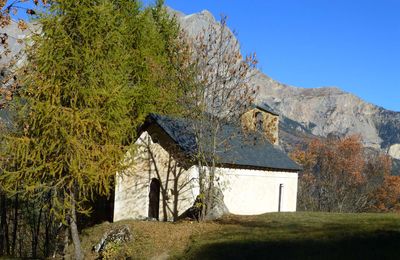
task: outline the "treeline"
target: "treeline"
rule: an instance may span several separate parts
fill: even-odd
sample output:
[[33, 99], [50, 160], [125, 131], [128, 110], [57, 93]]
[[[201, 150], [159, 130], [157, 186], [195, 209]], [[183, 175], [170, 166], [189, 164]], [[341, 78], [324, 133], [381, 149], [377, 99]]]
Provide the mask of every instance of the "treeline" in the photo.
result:
[[306, 211], [349, 212], [395, 212], [400, 210], [400, 176], [391, 176], [391, 170], [392, 162], [388, 155], [372, 153], [367, 152], [358, 136], [348, 136], [350, 137], [338, 138], [332, 137], [325, 140], [314, 140], [309, 143], [305, 149], [297, 149], [291, 153], [291, 157], [305, 167], [299, 176], [298, 197], [298, 209]]
[[0, 255], [16, 256], [24, 258], [34, 258], [57, 255], [57, 244], [55, 238], [65, 230], [64, 226], [56, 222], [51, 212], [51, 201], [50, 196], [45, 196], [42, 201], [21, 199], [18, 195], [10, 196], [3, 193], [0, 196]]

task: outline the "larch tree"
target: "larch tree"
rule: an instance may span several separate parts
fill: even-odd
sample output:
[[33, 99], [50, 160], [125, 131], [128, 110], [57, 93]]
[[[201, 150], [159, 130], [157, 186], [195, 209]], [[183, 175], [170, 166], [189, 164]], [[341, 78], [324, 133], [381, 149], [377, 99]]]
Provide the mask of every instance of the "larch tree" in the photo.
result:
[[41, 26], [40, 33], [32, 36], [32, 43], [28, 51], [28, 62], [20, 71], [20, 85], [11, 106], [14, 110], [13, 129], [5, 134], [2, 145], [2, 158], [7, 158], [3, 164], [0, 180], [2, 187], [10, 193], [18, 193], [26, 198], [50, 194], [53, 215], [69, 227], [75, 250], [75, 259], [84, 259], [80, 243], [77, 224], [77, 213], [88, 213], [87, 202], [97, 195], [108, 195], [113, 185], [114, 174], [129, 166], [121, 162], [135, 137], [137, 127], [149, 112], [172, 113], [179, 111], [177, 104], [181, 93], [180, 85], [165, 80], [164, 76], [173, 74], [171, 65], [170, 44], [179, 36], [175, 21], [164, 16], [160, 17], [162, 1], [158, 2], [157, 6], [143, 10], [138, 1], [122, 0], [100, 0], [92, 1], [61, 0], [51, 1], [47, 9], [38, 20]]

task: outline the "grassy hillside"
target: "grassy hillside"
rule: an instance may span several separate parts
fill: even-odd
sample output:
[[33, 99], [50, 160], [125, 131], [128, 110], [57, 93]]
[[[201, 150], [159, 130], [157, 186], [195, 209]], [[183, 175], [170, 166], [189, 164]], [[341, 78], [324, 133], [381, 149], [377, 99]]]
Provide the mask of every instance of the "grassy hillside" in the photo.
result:
[[[83, 244], [88, 254], [91, 247], [101, 236], [105, 230], [117, 225], [129, 225], [134, 234], [134, 240], [129, 244], [116, 247], [113, 253], [117, 258], [129, 256], [134, 259], [147, 259], [152, 257], [180, 259], [311, 259], [398, 259], [400, 255], [400, 214], [343, 214], [321, 213], [274, 213], [255, 216], [228, 216], [219, 221], [203, 223], [190, 222], [172, 223], [125, 221], [112, 224], [103, 224], [87, 230], [83, 232]], [[95, 254], [89, 255], [94, 258]]]

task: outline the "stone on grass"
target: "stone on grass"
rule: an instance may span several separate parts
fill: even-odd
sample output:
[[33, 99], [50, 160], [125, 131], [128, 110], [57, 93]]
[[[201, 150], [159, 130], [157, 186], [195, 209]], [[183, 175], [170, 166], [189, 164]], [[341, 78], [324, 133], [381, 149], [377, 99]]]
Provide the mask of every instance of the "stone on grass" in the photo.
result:
[[117, 244], [119, 245], [127, 242], [131, 240], [132, 238], [132, 234], [130, 230], [129, 226], [125, 225], [123, 226], [117, 227], [110, 230], [105, 233], [101, 239], [100, 242], [93, 246], [93, 251], [97, 253], [100, 253], [104, 251], [107, 247], [107, 245], [112, 244]]
[[224, 215], [229, 213], [229, 211], [227, 207], [224, 202], [224, 196], [222, 190], [216, 187], [215, 187], [212, 192], [213, 200], [212, 199], [213, 202], [211, 206], [207, 211], [207, 213], [205, 217], [205, 220], [215, 220], [220, 218]]
[[[214, 187], [212, 193], [213, 198], [213, 202], [211, 206], [207, 211], [207, 213], [204, 219], [207, 220], [215, 220], [220, 218], [224, 215], [229, 213], [229, 211], [227, 207], [224, 202], [224, 196], [222, 191], [220, 188]], [[201, 216], [203, 205], [203, 201], [200, 197], [198, 195], [193, 205], [188, 209], [181, 215], [177, 218], [180, 219], [184, 219], [186, 218], [199, 220]]]

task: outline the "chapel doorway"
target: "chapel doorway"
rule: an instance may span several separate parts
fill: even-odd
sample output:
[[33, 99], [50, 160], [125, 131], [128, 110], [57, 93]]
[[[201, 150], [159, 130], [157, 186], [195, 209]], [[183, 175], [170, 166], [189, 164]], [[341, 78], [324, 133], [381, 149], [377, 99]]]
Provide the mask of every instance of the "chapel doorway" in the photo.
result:
[[159, 213], [160, 193], [160, 182], [158, 179], [154, 178], [151, 181], [150, 185], [149, 200], [149, 204], [148, 217], [151, 219], [155, 219], [159, 220]]

